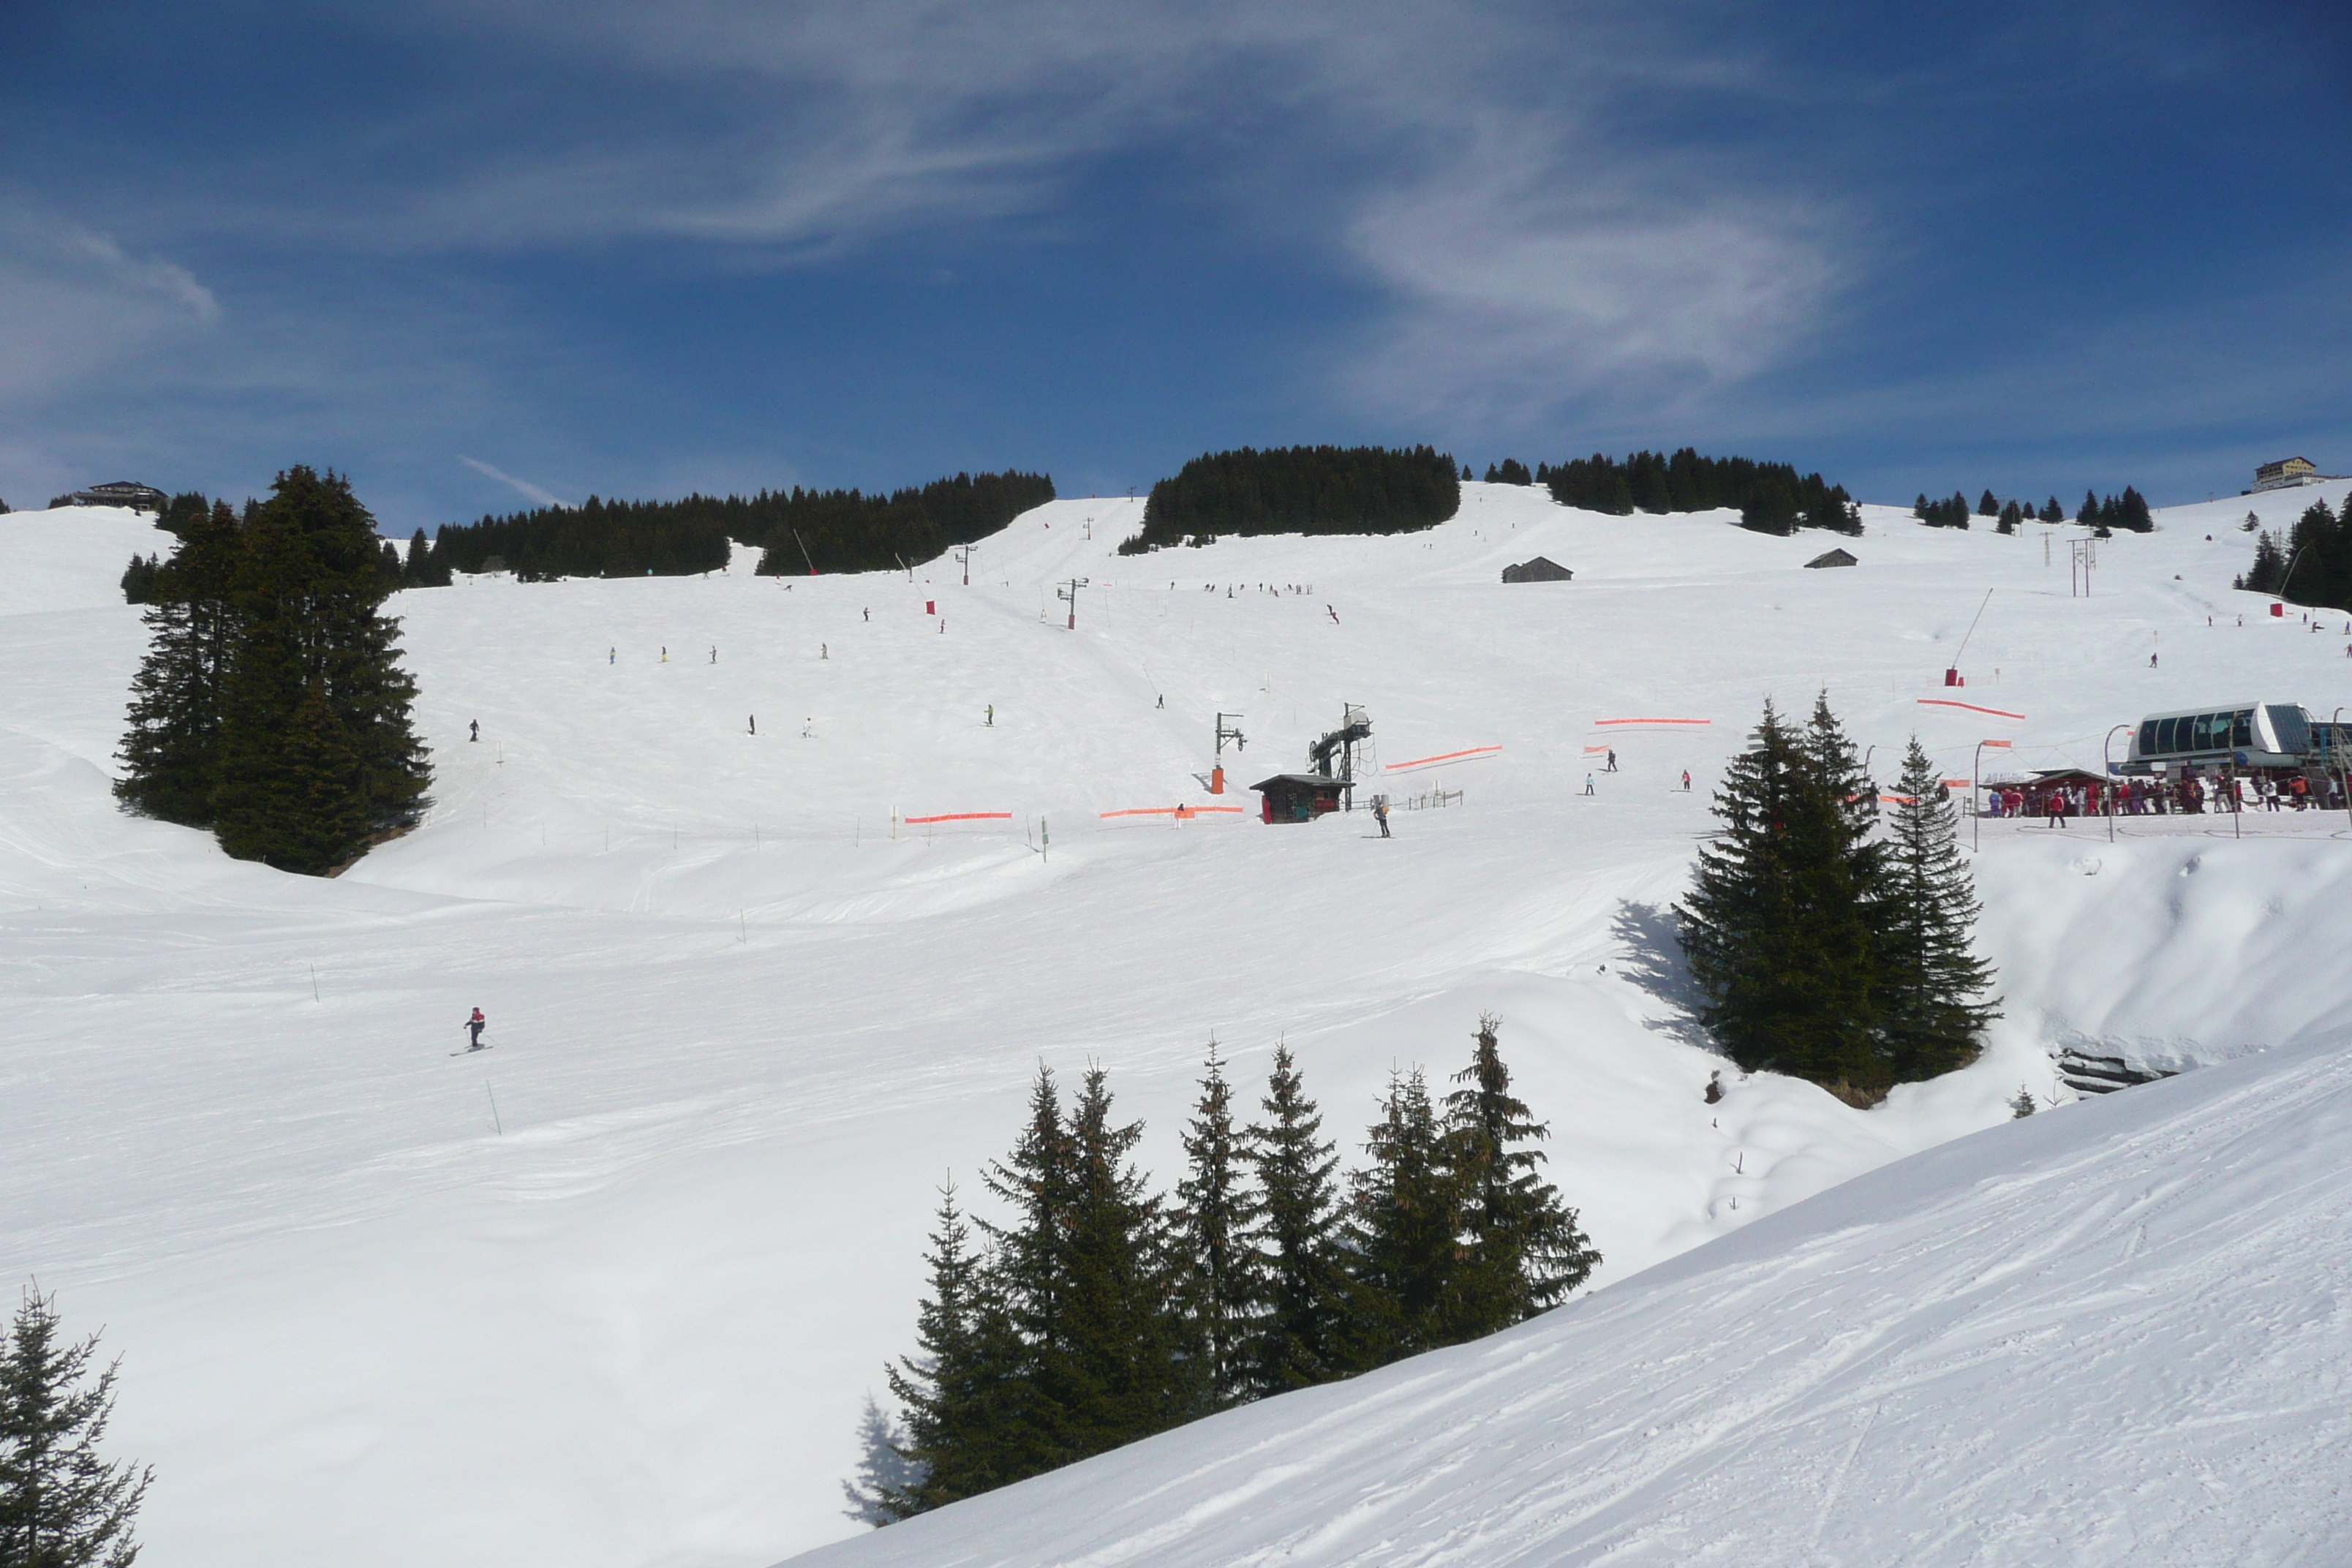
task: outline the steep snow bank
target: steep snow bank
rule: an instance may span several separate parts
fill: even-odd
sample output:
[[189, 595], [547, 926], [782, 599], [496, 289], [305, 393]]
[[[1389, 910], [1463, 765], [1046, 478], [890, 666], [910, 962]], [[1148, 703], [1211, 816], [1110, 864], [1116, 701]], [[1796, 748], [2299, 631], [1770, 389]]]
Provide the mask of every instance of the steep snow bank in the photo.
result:
[[2129, 1563], [2141, 1568], [2352, 1561], [2352, 1064], [2338, 1042], [2261, 1057], [1978, 1134], [1884, 1168], [1495, 1339], [1220, 1416], [796, 1561], [814, 1568], [1055, 1568], [1066, 1564], [1476, 1564]]

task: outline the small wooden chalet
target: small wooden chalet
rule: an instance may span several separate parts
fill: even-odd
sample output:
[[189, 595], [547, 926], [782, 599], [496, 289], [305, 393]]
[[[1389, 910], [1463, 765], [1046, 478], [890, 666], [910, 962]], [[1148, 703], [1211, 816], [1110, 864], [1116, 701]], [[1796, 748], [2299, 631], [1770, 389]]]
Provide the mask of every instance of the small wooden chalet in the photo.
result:
[[1815, 569], [1855, 566], [1858, 563], [1857, 559], [1843, 548], [1834, 548], [1803, 563], [1806, 569]]
[[1249, 787], [1262, 793], [1261, 820], [1267, 823], [1304, 823], [1339, 809], [1347, 782], [1333, 776], [1309, 773], [1280, 773]]
[[1501, 580], [1505, 584], [1537, 582], [1567, 582], [1572, 579], [1572, 571], [1538, 555], [1522, 563], [1507, 566], [1501, 572]]

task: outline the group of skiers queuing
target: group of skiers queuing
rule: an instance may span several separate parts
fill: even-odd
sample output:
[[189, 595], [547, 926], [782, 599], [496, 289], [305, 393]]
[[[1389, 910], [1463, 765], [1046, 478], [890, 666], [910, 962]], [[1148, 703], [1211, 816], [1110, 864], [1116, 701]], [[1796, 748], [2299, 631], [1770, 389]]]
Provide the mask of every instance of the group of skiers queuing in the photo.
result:
[[2110, 808], [2118, 816], [2200, 815], [2258, 809], [2270, 811], [2341, 808], [2343, 799], [2337, 781], [2324, 778], [2315, 784], [2297, 773], [2287, 776], [2188, 774], [2175, 780], [2123, 778], [2114, 784], [2110, 802], [2098, 784], [1987, 786], [1984, 815], [1996, 818], [2041, 817], [2049, 827], [2061, 827], [2072, 817], [2105, 815]]

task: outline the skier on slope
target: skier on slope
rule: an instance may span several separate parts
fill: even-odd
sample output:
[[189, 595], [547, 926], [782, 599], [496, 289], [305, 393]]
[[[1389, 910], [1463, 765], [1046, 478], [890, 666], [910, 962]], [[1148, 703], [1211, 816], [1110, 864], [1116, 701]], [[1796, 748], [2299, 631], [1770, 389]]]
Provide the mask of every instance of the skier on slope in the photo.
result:
[[1584, 786], [1583, 794], [1588, 796], [1593, 796], [1595, 793], [1595, 784], [1593, 773], [1588, 773]]
[[487, 1026], [487, 1019], [482, 1010], [477, 1005], [464, 1026], [469, 1031], [471, 1040], [467, 1050], [478, 1050], [485, 1048], [481, 1043], [481, 1037]]
[[1607, 751], [1605, 766], [1604, 771], [1614, 773], [1619, 771], [1616, 754], [1612, 747]]
[[1372, 799], [1373, 809], [1381, 837], [1387, 838], [1391, 837], [1389, 822], [1389, 805], [1386, 795], [1377, 795]]

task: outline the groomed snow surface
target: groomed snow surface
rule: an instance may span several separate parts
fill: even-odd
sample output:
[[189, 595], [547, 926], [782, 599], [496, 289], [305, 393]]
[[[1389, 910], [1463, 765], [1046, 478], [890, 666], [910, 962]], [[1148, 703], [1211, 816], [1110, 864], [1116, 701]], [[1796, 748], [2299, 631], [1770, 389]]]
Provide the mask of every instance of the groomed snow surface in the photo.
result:
[[1973, 1136], [1871, 1173], [1517, 1329], [1337, 1384], [1244, 1408], [802, 1560], [812, 1567], [1335, 1564], [2334, 1564], [2352, 1560], [2352, 1381], [2344, 1363], [2352, 1310], [2343, 1153], [2352, 1141], [2352, 1057], [2324, 1044], [2221, 1067]]
[[[1454, 1068], [1484, 1009], [1553, 1140], [1553, 1173], [1608, 1258], [1593, 1295], [1507, 1338], [1236, 1414], [844, 1549], [974, 1561], [1510, 1561], [1696, 1559], [1738, 1541], [1756, 1562], [2343, 1561], [2340, 1268], [2345, 1125], [2334, 1051], [2352, 1031], [2352, 944], [2336, 919], [2352, 858], [2340, 817], [2176, 818], [2072, 829], [1986, 822], [1978, 868], [2007, 1012], [1977, 1067], [1859, 1112], [1800, 1082], [1736, 1075], [1713, 1108], [1669, 923], [1717, 774], [1769, 695], [1801, 713], [1822, 686], [1885, 776], [1915, 728], [1955, 777], [1987, 737], [1992, 766], [2096, 765], [2109, 728], [2151, 710], [2262, 699], [2330, 711], [2350, 693], [2352, 633], [2225, 588], [2251, 557], [2247, 509], [2277, 528], [2342, 484], [2167, 510], [2156, 536], [2104, 541], [2090, 597], [2070, 596], [2065, 530], [1934, 531], [1874, 507], [1853, 570], [1800, 571], [1830, 540], [1747, 535], [1723, 516], [1600, 519], [1518, 488], [1468, 485], [1460, 518], [1401, 539], [1256, 539], [1119, 559], [1139, 502], [1056, 501], [979, 547], [969, 588], [945, 561], [904, 575], [461, 584], [396, 598], [437, 773], [430, 820], [331, 883], [226, 861], [203, 835], [120, 816], [106, 791], [142, 627], [114, 585], [125, 560], [169, 543], [140, 518], [93, 510], [0, 517], [0, 952], [11, 1024], [0, 1058], [0, 1263], [125, 1357], [113, 1446], [158, 1466], [142, 1531], [158, 1563], [751, 1567], [857, 1531], [838, 1511], [860, 1398], [909, 1339], [932, 1189], [1005, 1150], [1034, 1066], [1104, 1063], [1162, 1182], [1210, 1032], [1250, 1080], [1286, 1036], [1335, 1133], [1354, 1143], [1392, 1063]], [[1292, 768], [1348, 701], [1371, 710], [1379, 763], [1503, 749], [1378, 781], [1398, 798], [1460, 789], [1446, 808], [1268, 828], [1250, 816], [1107, 816], [1208, 798], [1213, 716], [1243, 713], [1234, 785]], [[2202, 1071], [2003, 1128], [2019, 1086], [2052, 1097], [2051, 1047], [2072, 1042]], [[1501, 586], [1500, 567], [1539, 552], [1577, 571], [1573, 584]], [[478, 1004], [496, 1049], [451, 1058]], [[1940, 683], [1990, 588], [1958, 689]], [[1074, 633], [1052, 584], [1083, 577]], [[893, 815], [1010, 817], [892, 827]]]

